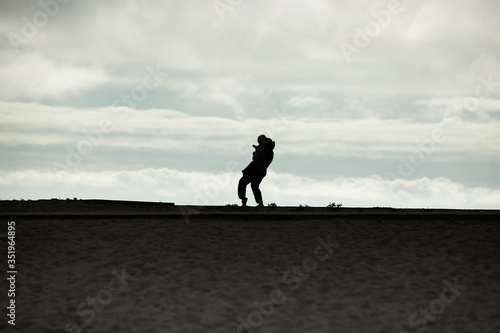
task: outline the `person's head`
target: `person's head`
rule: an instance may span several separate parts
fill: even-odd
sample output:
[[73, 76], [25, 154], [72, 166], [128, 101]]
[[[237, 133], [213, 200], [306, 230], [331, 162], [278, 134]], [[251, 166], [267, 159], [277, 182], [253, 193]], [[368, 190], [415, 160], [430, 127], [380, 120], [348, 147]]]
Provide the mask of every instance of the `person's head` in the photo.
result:
[[259, 144], [267, 144], [273, 141], [269, 138], [268, 138], [263, 134], [259, 136], [257, 140]]

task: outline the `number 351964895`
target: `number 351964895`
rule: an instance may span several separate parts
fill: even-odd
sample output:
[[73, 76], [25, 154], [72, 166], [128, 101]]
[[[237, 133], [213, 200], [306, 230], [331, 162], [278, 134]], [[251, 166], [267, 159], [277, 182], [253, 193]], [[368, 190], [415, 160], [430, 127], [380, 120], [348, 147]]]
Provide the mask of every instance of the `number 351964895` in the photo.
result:
[[9, 221], [8, 224], [8, 257], [8, 265], [11, 270], [15, 268], [15, 222], [13, 221]]

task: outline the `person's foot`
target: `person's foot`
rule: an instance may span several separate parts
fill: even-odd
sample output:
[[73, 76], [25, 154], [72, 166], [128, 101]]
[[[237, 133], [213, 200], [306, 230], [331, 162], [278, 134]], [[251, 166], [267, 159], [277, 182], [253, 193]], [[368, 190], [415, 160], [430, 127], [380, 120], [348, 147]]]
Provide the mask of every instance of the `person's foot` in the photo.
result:
[[246, 205], [248, 198], [243, 198], [242, 201], [242, 207], [246, 207]]
[[262, 208], [265, 206], [261, 203], [260, 203], [255, 207], [258, 208]]

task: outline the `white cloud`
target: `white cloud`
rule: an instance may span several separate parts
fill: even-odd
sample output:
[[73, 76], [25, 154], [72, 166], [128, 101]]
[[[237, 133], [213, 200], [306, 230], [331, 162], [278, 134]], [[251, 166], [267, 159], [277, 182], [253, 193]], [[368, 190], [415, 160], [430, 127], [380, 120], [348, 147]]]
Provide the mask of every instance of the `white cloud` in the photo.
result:
[[[292, 153], [305, 156], [357, 156], [369, 158], [398, 157], [418, 150], [418, 145], [434, 139], [433, 154], [451, 154], [459, 158], [483, 156], [498, 156], [499, 146], [492, 143], [500, 140], [500, 122], [491, 123], [473, 122], [457, 119], [447, 119], [439, 123], [417, 123], [407, 120], [384, 120], [376, 118], [368, 118], [359, 120], [326, 118], [289, 118], [285, 115], [280, 118], [235, 120], [218, 117], [198, 117], [188, 116], [178, 111], [153, 109], [149, 110], [136, 110], [128, 108], [106, 108], [81, 110], [67, 107], [51, 107], [35, 104], [9, 103], [2, 102], [0, 106], [0, 120], [4, 128], [0, 143], [6, 145], [29, 144], [33, 145], [56, 144], [74, 144], [86, 140], [85, 133], [99, 132], [101, 122], [106, 119], [114, 128], [110, 133], [102, 132], [103, 142], [98, 144], [107, 147], [138, 148], [152, 148], [164, 150], [184, 151], [193, 153], [215, 150], [219, 154], [230, 156], [254, 143], [256, 135], [263, 133], [276, 140], [280, 153]], [[443, 138], [439, 140], [432, 137], [434, 131], [441, 131]]]
[[241, 96], [249, 96], [261, 94], [260, 90], [253, 86], [249, 77], [241, 76], [236, 74], [234, 75], [206, 78], [200, 77], [196, 79], [182, 79], [176, 78], [170, 79], [165, 82], [166, 87], [176, 92], [179, 99], [188, 103], [194, 103], [199, 102], [203, 105], [209, 105], [212, 103], [228, 107], [236, 115], [241, 116], [246, 113], [242, 105]]
[[2, 89], [0, 89], [0, 98], [5, 100], [26, 99], [36, 101], [48, 98], [53, 98], [58, 99], [71, 97], [79, 94], [84, 90], [97, 87], [109, 81], [110, 79], [101, 66], [95, 65], [85, 66], [74, 64], [61, 64], [53, 60], [48, 59], [37, 53], [30, 54], [22, 54], [16, 60], [3, 64], [0, 68], [0, 76], [3, 78]]
[[[190, 76], [195, 84], [200, 77], [214, 81], [232, 76], [253, 75], [256, 83], [277, 88], [310, 88], [357, 92], [389, 92], [432, 93], [444, 87], [456, 91], [462, 91], [466, 83], [456, 79], [470, 70], [470, 61], [480, 53], [495, 54], [499, 37], [492, 32], [500, 28], [494, 13], [498, 11], [498, 3], [488, 1], [479, 6], [465, 1], [418, 2], [402, 1], [411, 6], [392, 18], [390, 23], [356, 58], [353, 64], [347, 64], [339, 48], [341, 41], [354, 42], [355, 26], [363, 28], [367, 22], [375, 20], [371, 12], [387, 9], [388, 1], [357, 1], [343, 2], [317, 1], [305, 4], [297, 3], [284, 4], [279, 1], [248, 1], [234, 8], [224, 21], [220, 20], [211, 2], [191, 2], [151, 1], [145, 4], [128, 1], [106, 1], [96, 7], [91, 3], [73, 2], [60, 8], [59, 12], [23, 50], [19, 58], [13, 57], [3, 63], [2, 76], [10, 82], [20, 80], [19, 84], [10, 88], [5, 82], [1, 89], [9, 88], [9, 96], [25, 95], [25, 74], [35, 75], [35, 85], [47, 86], [45, 90], [38, 87], [29, 96], [36, 99], [47, 94], [63, 93], [68, 90], [73, 92], [106, 81], [108, 73], [113, 73], [112, 82], [119, 84], [122, 77], [148, 65], [159, 64], [172, 74], [172, 80], [181, 80]], [[35, 2], [32, 10], [19, 6], [10, 15], [16, 17], [28, 16], [39, 9]], [[216, 89], [212, 97], [237, 108], [236, 104]], [[21, 20], [16, 25], [3, 27], [5, 33], [10, 30], [20, 31]], [[28, 59], [30, 52], [40, 54], [40, 59]]]
[[[321, 181], [289, 174], [281, 174], [270, 171], [260, 186], [266, 203], [274, 202], [281, 206], [305, 204], [313, 206], [325, 206], [330, 202], [342, 203], [345, 207], [369, 207], [380, 206], [404, 208], [500, 208], [500, 190], [491, 189], [486, 187], [468, 187], [441, 177], [432, 179], [422, 178], [411, 180], [385, 180], [378, 176], [361, 178], [343, 177]], [[188, 205], [237, 203], [236, 188], [240, 173], [231, 171], [219, 174], [213, 174], [201, 172], [186, 172], [169, 168], [155, 169], [149, 168], [131, 171], [116, 170], [72, 173], [62, 172], [58, 174], [29, 170], [9, 172], [0, 172], [0, 183], [3, 189], [13, 185], [29, 189], [33, 187], [42, 186], [50, 188], [52, 193], [61, 193], [63, 197], [96, 198], [114, 198], [157, 201], [168, 201]], [[5, 198], [10, 194], [1, 189], [0, 195]], [[250, 186], [246, 194], [253, 203]]]
[[457, 104], [463, 106], [466, 99], [471, 100], [477, 102], [477, 110], [482, 111], [487, 111], [500, 112], [500, 99], [494, 98], [478, 98], [474, 96], [458, 96], [456, 97], [451, 97], [433, 98], [429, 100], [423, 100], [415, 102], [417, 104], [421, 104], [435, 106], [441, 106], [450, 107]]
[[308, 96], [295, 96], [286, 101], [285, 104], [286, 105], [293, 107], [318, 107], [327, 105], [329, 102], [327, 99], [323, 98], [314, 97]]

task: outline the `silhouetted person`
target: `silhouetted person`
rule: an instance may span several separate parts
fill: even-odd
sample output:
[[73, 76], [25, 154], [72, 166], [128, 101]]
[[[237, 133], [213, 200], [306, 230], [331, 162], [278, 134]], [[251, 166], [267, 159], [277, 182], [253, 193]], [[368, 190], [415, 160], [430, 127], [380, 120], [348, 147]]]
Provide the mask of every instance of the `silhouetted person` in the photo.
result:
[[252, 161], [243, 171], [242, 169], [243, 177], [239, 180], [238, 189], [238, 195], [242, 202], [242, 206], [245, 207], [248, 199], [246, 197], [246, 187], [250, 182], [255, 200], [259, 207], [263, 207], [262, 195], [259, 186], [262, 180], [267, 175], [267, 169], [273, 160], [274, 154], [273, 150], [275, 146], [275, 142], [268, 138], [264, 135], [260, 135], [257, 140], [259, 144], [258, 146], [252, 145], [256, 149], [253, 153]]

